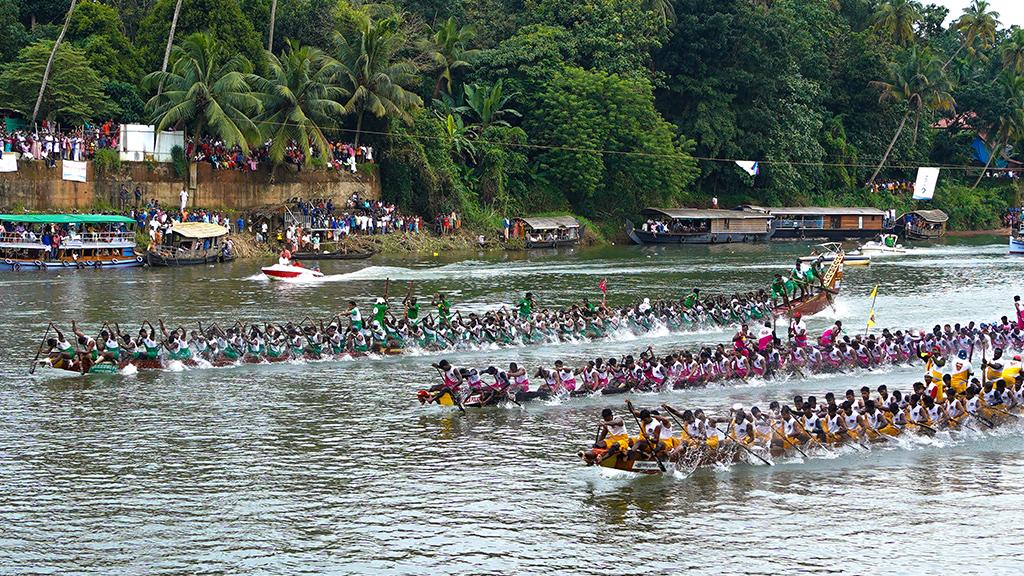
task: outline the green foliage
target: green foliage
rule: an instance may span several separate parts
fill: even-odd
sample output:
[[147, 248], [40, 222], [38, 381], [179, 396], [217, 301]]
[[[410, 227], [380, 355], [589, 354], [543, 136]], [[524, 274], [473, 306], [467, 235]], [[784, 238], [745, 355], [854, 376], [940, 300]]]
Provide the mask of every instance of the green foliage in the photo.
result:
[[[90, 66], [83, 52], [68, 44], [62, 44], [57, 52], [39, 112], [40, 118], [46, 118], [70, 125], [80, 124], [87, 120], [105, 116], [110, 108], [103, 92], [101, 78]], [[26, 47], [20, 51], [16, 60], [6, 65], [0, 75], [0, 106], [18, 110], [30, 116], [36, 100], [53, 43], [46, 41], [40, 41]]]
[[123, 24], [116, 10], [108, 5], [91, 2], [82, 2], [75, 7], [65, 40], [83, 48], [92, 67], [99, 72], [101, 76], [113, 81], [137, 83], [143, 75], [138, 56], [132, 43], [123, 32]]
[[111, 149], [103, 148], [96, 150], [93, 159], [93, 165], [95, 169], [104, 174], [108, 174], [119, 170], [121, 166], [121, 161], [118, 151]]
[[311, 142], [317, 154], [304, 156], [307, 163], [317, 159], [323, 164], [329, 155], [328, 144], [324, 129], [334, 123], [333, 118], [344, 114], [345, 110], [340, 101], [348, 96], [348, 92], [336, 83], [334, 75], [339, 65], [318, 49], [290, 42], [280, 57], [270, 53], [266, 54], [267, 70], [266, 78], [255, 75], [249, 75], [248, 83], [260, 98], [263, 112], [257, 118], [263, 138], [273, 141], [268, 152], [274, 165], [282, 163], [288, 142]]
[[9, 62], [13, 60], [21, 49], [29, 42], [29, 36], [24, 25], [18, 20], [19, 8], [15, 0], [0, 0], [0, 62]]
[[[243, 15], [239, 0], [183, 0], [177, 24], [176, 38], [183, 38], [197, 32], [208, 32], [229, 56], [240, 55], [258, 65], [262, 59], [264, 44], [263, 35], [255, 30], [251, 21]], [[160, 70], [176, 0], [157, 0], [141, 23], [134, 43], [142, 53], [145, 70]]]
[[114, 81], [104, 83], [103, 89], [110, 102], [113, 116], [123, 123], [141, 123], [146, 120], [145, 103], [140, 96], [138, 88], [136, 84]]
[[171, 157], [173, 169], [176, 177], [182, 180], [186, 176], [188, 168], [184, 150], [181, 146], [176, 145], [171, 148]]
[[666, 31], [663, 16], [646, 9], [643, 4], [634, 0], [590, 0], [586, 3], [575, 0], [524, 0], [526, 11], [539, 24], [559, 26], [570, 32], [572, 40], [575, 45], [576, 59], [572, 63], [586, 69], [597, 69], [625, 76], [647, 76], [652, 52], [660, 47], [666, 38]]
[[26, 27], [30, 28], [33, 22], [40, 24], [47, 24], [62, 23], [65, 17], [70, 3], [69, 0], [20, 0], [22, 22]]
[[686, 151], [688, 145], [675, 139], [672, 126], [660, 118], [654, 108], [650, 84], [646, 80], [623, 78], [613, 74], [567, 67], [557, 72], [546, 84], [526, 116], [527, 131], [534, 135], [534, 143], [552, 148], [538, 156], [538, 172], [555, 188], [563, 191], [574, 210], [584, 215], [611, 219], [637, 213], [645, 205], [675, 204], [687, 200], [686, 191], [696, 175], [695, 163]]
[[339, 47], [337, 66], [342, 85], [349, 93], [344, 106], [347, 112], [356, 115], [355, 144], [359, 143], [364, 116], [369, 113], [378, 118], [394, 119], [407, 123], [412, 122], [412, 112], [422, 106], [422, 99], [406, 88], [414, 83], [416, 70], [414, 64], [399, 55], [407, 40], [401, 28], [401, 18], [396, 15], [375, 19], [365, 12], [355, 12], [353, 27], [347, 34], [338, 34]]
[[962, 230], [981, 230], [998, 228], [1002, 225], [1000, 219], [1007, 206], [1013, 203], [1013, 187], [1002, 184], [994, 184], [973, 189], [969, 186], [950, 182], [940, 182], [935, 194], [935, 199], [928, 207], [941, 209], [949, 215], [951, 228]]
[[241, 55], [228, 56], [212, 35], [197, 32], [173, 47], [170, 70], [166, 73], [158, 71], [148, 74], [144, 80], [146, 88], [154, 89], [162, 84], [163, 92], [151, 98], [146, 107], [151, 111], [158, 132], [173, 127], [184, 127], [192, 134], [208, 134], [222, 139], [227, 146], [239, 146], [248, 151], [249, 144], [259, 141], [260, 132], [253, 119], [260, 110], [260, 101], [247, 82], [252, 72], [252, 64]]

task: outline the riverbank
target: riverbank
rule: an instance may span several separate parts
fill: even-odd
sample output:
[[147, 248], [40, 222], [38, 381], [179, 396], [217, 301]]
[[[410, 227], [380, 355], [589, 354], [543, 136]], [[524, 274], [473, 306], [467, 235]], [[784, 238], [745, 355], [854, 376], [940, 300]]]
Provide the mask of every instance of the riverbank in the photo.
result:
[[1007, 236], [1011, 233], [1011, 229], [1007, 227], [983, 230], [953, 230], [947, 231], [947, 237], [973, 237], [990, 235], [1001, 236]]

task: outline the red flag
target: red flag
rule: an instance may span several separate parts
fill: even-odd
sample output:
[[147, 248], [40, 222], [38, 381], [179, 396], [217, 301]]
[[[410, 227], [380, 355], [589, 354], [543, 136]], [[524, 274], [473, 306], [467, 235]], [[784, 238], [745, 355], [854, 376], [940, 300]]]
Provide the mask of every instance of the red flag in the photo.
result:
[[599, 283], [598, 287], [602, 293], [606, 293], [607, 284], [606, 283], [606, 279], [602, 279]]

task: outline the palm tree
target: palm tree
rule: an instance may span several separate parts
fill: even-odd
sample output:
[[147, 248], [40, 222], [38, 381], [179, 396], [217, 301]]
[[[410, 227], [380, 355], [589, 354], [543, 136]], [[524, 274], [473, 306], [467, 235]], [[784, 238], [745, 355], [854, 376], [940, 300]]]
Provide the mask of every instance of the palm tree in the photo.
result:
[[[162, 65], [161, 72], [166, 72], [168, 67], [177, 23], [182, 3], [182, 0], [177, 0], [168, 34], [168, 38]], [[164, 85], [161, 82], [157, 89], [157, 96], [161, 93]]]
[[454, 17], [450, 17], [435, 30], [434, 29], [428, 38], [421, 41], [421, 50], [440, 68], [440, 73], [435, 83], [432, 99], [438, 99], [443, 86], [447, 89], [448, 94], [452, 94], [454, 78], [459, 70], [469, 67], [471, 59], [477, 55], [478, 51], [466, 48], [475, 36], [475, 30], [470, 26], [458, 27]]
[[504, 94], [503, 85], [503, 80], [499, 79], [493, 86], [483, 86], [476, 84], [466, 85], [465, 89], [466, 99], [466, 105], [459, 110], [465, 112], [471, 112], [480, 126], [481, 131], [491, 125], [509, 126], [509, 122], [503, 119], [508, 116], [522, 117], [516, 109], [505, 107], [515, 94]]
[[674, 0], [645, 0], [645, 9], [650, 11], [661, 17], [664, 23], [669, 24], [675, 24], [677, 21], [674, 5]]
[[905, 63], [894, 65], [889, 72], [891, 77], [888, 82], [872, 81], [870, 85], [881, 90], [880, 102], [907, 106], [897, 129], [869, 183], [873, 183], [886, 162], [895, 144], [902, 132], [912, 112], [915, 116], [915, 122], [919, 121], [922, 110], [952, 110], [955, 104], [954, 100], [950, 93], [950, 83], [937, 59], [927, 49], [919, 50], [913, 47]]
[[1024, 77], [1004, 70], [1000, 78], [1000, 85], [1003, 91], [1004, 101], [998, 117], [989, 124], [987, 132], [992, 146], [987, 162], [972, 187], [976, 189], [996, 158], [1011, 142], [1024, 136]]
[[963, 49], [966, 48], [972, 55], [976, 49], [976, 44], [983, 49], [995, 45], [996, 37], [996, 32], [1000, 24], [999, 13], [988, 9], [990, 4], [985, 0], [973, 0], [972, 4], [965, 8], [962, 16], [950, 27], [961, 34], [961, 41], [957, 49], [950, 57], [943, 66], [943, 70], [950, 64]]
[[165, 85], [166, 91], [151, 98], [147, 104], [152, 113], [157, 133], [173, 126], [189, 129], [197, 138], [206, 135], [219, 137], [228, 147], [237, 146], [248, 152], [249, 142], [259, 141], [259, 130], [252, 118], [260, 111], [260, 102], [246, 81], [252, 71], [252, 65], [244, 56], [237, 54], [227, 58], [213, 37], [203, 32], [189, 35], [180, 45], [173, 46], [170, 71], [151, 72], [142, 81], [148, 89], [159, 83]]
[[337, 59], [338, 63], [339, 79], [350, 95], [345, 104], [346, 112], [357, 116], [354, 144], [358, 147], [364, 115], [368, 112], [377, 117], [392, 116], [408, 123], [412, 122], [411, 112], [422, 105], [422, 98], [403, 87], [416, 81], [416, 68], [412, 62], [399, 58], [399, 53], [404, 47], [406, 38], [399, 32], [400, 22], [396, 15], [375, 21], [362, 12], [357, 16], [353, 30], [347, 35], [338, 35], [339, 50]]
[[919, 10], [919, 4], [914, 0], [885, 0], [878, 8], [873, 17], [873, 29], [885, 38], [890, 39], [895, 45], [906, 46], [914, 40], [914, 27], [921, 19], [921, 14]]
[[1002, 61], [1004, 68], [1012, 71], [1018, 74], [1024, 73], [1024, 29], [1015, 26], [1012, 29], [1009, 36], [1002, 44]]
[[36, 102], [33, 111], [31, 123], [35, 124], [52, 67], [57, 51], [66, 33], [69, 26], [71, 16], [77, 4], [77, 0], [72, 0], [68, 11], [66, 15], [64, 24], [58, 37], [56, 40], [52, 49], [45, 68]]
[[[287, 145], [291, 140], [302, 146], [312, 144], [320, 155], [329, 155], [327, 140], [323, 128], [345, 113], [345, 107], [339, 102], [349, 95], [346, 90], [335, 83], [337, 63], [316, 48], [288, 41], [280, 57], [267, 50], [267, 73], [265, 77], [249, 76], [248, 83], [261, 100], [263, 112], [257, 118], [263, 138], [271, 140], [269, 155], [275, 165], [283, 161]], [[305, 155], [306, 164], [312, 160], [310, 153]]]
[[272, 0], [270, 16], [267, 49], [268, 53], [273, 51], [273, 45], [275, 26], [276, 14], [277, 0]]

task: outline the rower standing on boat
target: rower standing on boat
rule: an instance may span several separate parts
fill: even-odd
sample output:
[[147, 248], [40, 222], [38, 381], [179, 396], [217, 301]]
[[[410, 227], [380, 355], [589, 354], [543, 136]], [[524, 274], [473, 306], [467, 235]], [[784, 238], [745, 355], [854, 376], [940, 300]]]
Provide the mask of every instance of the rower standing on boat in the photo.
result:
[[364, 327], [362, 315], [358, 308], [356, 301], [350, 299], [349, 304], [348, 313], [350, 321], [350, 328], [355, 331], [362, 332]]
[[519, 319], [528, 319], [532, 317], [533, 310], [536, 306], [536, 302], [533, 296], [532, 292], [527, 292], [524, 297], [519, 300], [516, 305], [518, 309]]

